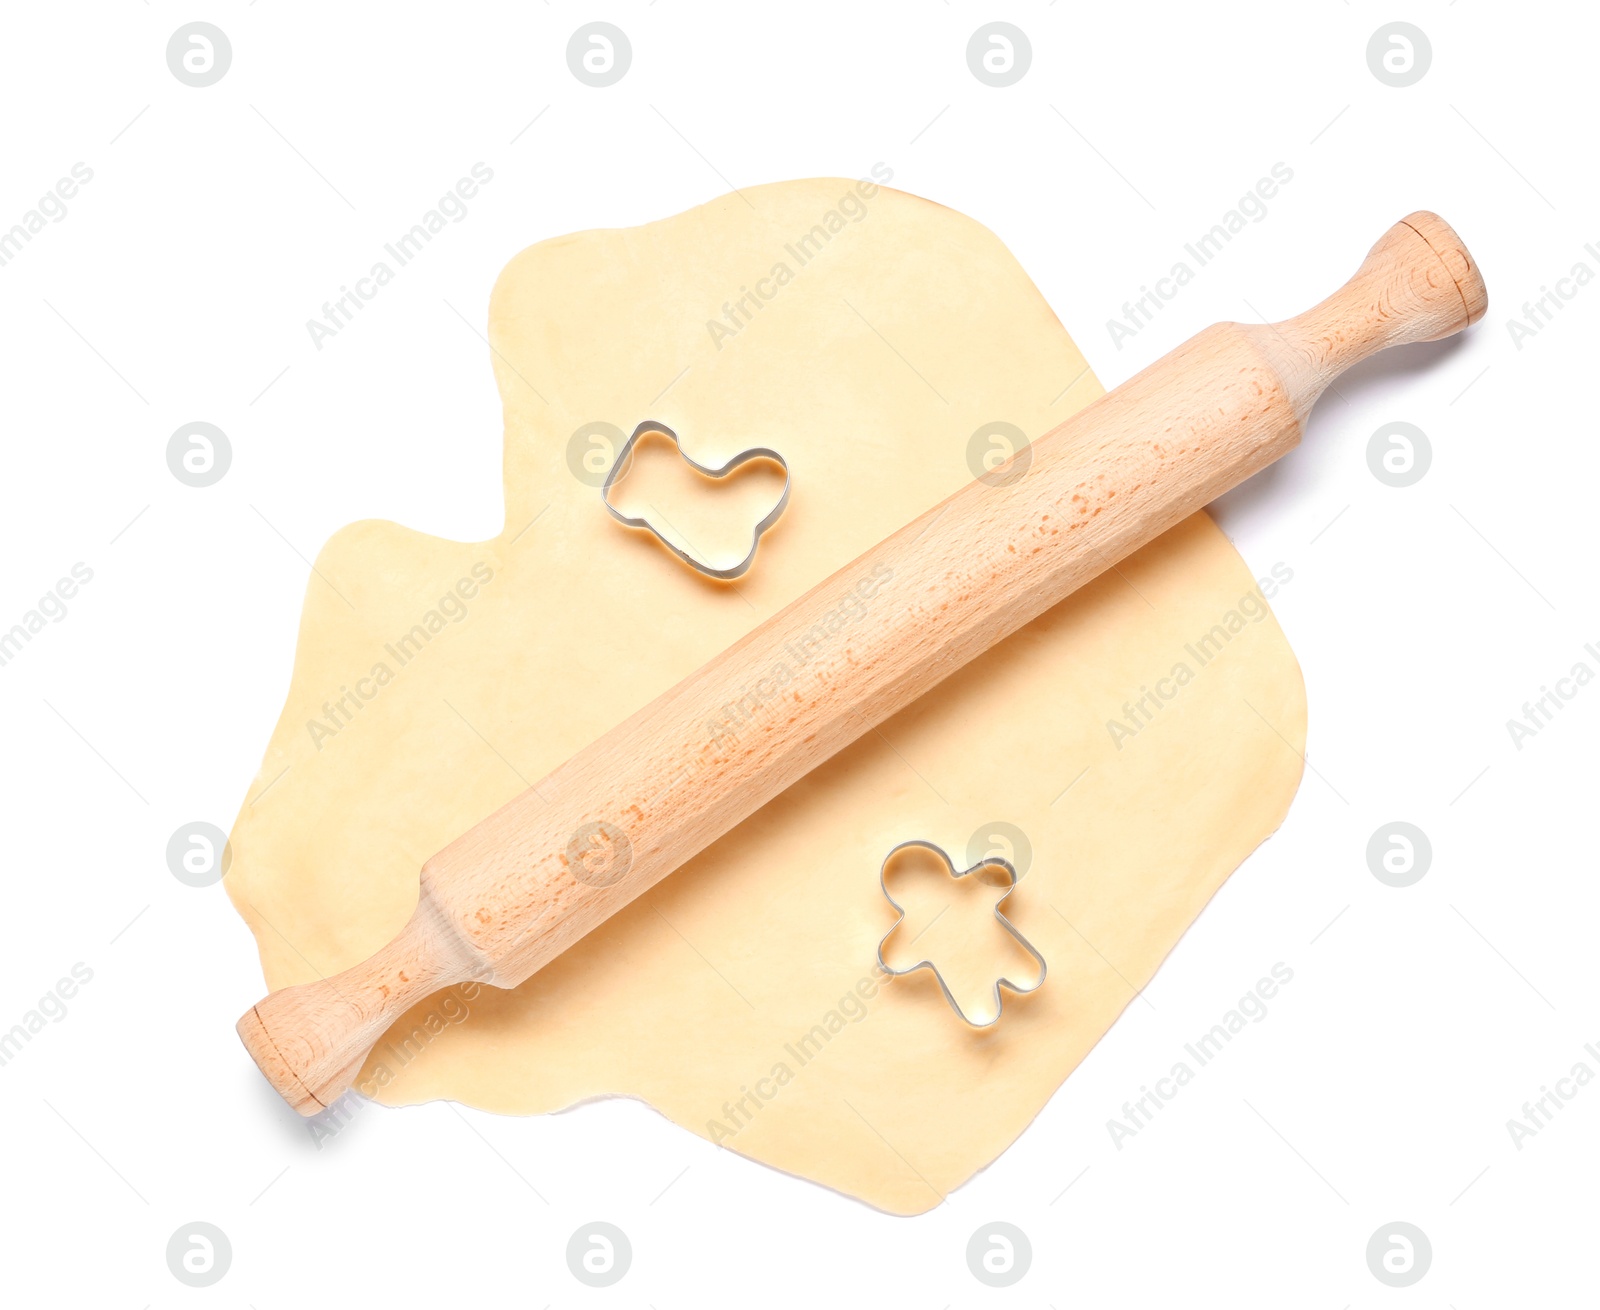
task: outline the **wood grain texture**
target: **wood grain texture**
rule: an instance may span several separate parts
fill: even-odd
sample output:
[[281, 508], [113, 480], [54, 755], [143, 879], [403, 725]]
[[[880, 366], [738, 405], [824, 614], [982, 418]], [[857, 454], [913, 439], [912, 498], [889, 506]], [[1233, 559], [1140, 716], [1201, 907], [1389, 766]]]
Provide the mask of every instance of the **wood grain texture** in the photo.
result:
[[412, 1004], [440, 988], [471, 979], [511, 988], [826, 759], [1091, 579], [1291, 449], [1316, 398], [1339, 373], [1386, 346], [1445, 337], [1483, 316], [1487, 298], [1477, 268], [1456, 234], [1435, 214], [1417, 213], [1389, 229], [1345, 287], [1305, 313], [1278, 325], [1215, 324], [868, 551], [577, 754], [424, 863], [417, 911], [401, 935], [370, 960], [330, 979], [283, 989], [254, 1006], [238, 1024], [242, 1041], [274, 1087], [301, 1113], [314, 1113], [348, 1087], [373, 1041]]

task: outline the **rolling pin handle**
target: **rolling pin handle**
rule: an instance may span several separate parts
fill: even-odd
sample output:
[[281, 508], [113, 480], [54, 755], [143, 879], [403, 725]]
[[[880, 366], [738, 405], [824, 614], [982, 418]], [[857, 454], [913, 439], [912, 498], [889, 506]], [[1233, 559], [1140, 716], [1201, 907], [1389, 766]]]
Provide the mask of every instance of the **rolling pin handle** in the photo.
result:
[[1277, 324], [1253, 324], [1248, 330], [1283, 380], [1301, 424], [1312, 405], [1333, 379], [1356, 363], [1390, 346], [1437, 340], [1453, 335], [1482, 318], [1487, 308], [1487, 291], [1479, 269], [1459, 236], [1441, 217], [1428, 211], [1416, 211], [1392, 226], [1374, 245], [1355, 274], [1334, 293], [1308, 311]]
[[405, 929], [377, 954], [338, 975], [274, 991], [244, 1014], [235, 1027], [249, 1054], [274, 1088], [302, 1116], [314, 1116], [332, 1103], [354, 1083], [374, 1043], [411, 1007], [444, 988], [470, 980], [492, 981], [492, 972], [462, 945], [424, 895]]

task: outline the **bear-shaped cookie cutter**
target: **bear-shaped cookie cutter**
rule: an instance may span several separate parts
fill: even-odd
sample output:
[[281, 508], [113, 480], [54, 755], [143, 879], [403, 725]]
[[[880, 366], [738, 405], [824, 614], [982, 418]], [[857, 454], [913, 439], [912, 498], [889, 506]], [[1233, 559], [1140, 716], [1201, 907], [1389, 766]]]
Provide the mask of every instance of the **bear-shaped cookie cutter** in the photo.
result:
[[[784, 512], [790, 495], [792, 478], [786, 460], [774, 450], [764, 447], [755, 447], [740, 452], [718, 468], [701, 465], [685, 452], [675, 431], [663, 424], [648, 420], [639, 424], [619, 452], [601, 488], [602, 500], [608, 512], [625, 526], [645, 529], [654, 535], [672, 554], [698, 572], [722, 581], [731, 581], [745, 574], [754, 562], [761, 537]], [[771, 461], [784, 470], [784, 485], [777, 503], [754, 527], [749, 551], [740, 562], [728, 568], [715, 568], [689, 554], [666, 537], [648, 519], [625, 514], [610, 503], [610, 491], [623, 473], [639, 440], [652, 432], [668, 438], [686, 463], [698, 473], [712, 479], [726, 478], [744, 464], [759, 459]]]

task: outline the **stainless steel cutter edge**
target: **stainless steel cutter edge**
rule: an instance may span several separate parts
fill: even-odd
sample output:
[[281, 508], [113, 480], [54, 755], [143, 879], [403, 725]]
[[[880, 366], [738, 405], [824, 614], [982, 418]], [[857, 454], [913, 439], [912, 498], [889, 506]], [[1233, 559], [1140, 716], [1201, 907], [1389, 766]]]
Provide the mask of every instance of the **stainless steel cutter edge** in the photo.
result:
[[[737, 579], [749, 570], [755, 559], [761, 537], [781, 516], [789, 500], [792, 478], [786, 460], [774, 450], [764, 447], [754, 447], [738, 453], [722, 466], [714, 468], [700, 464], [686, 453], [676, 432], [662, 423], [647, 420], [638, 425], [617, 456], [601, 488], [603, 504], [612, 517], [626, 526], [647, 530], [680, 560], [702, 574], [724, 581]], [[650, 432], [662, 434], [672, 441], [682, 459], [700, 474], [715, 479], [727, 477], [740, 466], [756, 459], [768, 459], [783, 469], [785, 479], [782, 492], [775, 506], [754, 528], [749, 552], [738, 564], [726, 569], [713, 568], [680, 549], [645, 518], [626, 515], [611, 504], [608, 494], [628, 462], [634, 447], [641, 437]]]
[[[899, 913], [895, 922], [880, 941], [877, 950], [879, 967], [892, 976], [903, 976], [924, 968], [931, 972], [952, 1009], [965, 1023], [974, 1028], [987, 1028], [998, 1022], [1003, 1006], [1001, 991], [1003, 987], [1019, 995], [1029, 994], [1042, 986], [1048, 971], [1045, 959], [1004, 915], [1001, 907], [1015, 889], [1019, 879], [1015, 866], [1005, 859], [997, 856], [983, 860], [966, 870], [957, 872], [953, 862], [942, 848], [930, 841], [910, 840], [895, 845], [886, 855], [879, 869], [880, 888], [885, 898]], [[994, 1017], [983, 1023], [976, 1022], [964, 1012], [950, 991], [938, 969], [930, 960], [924, 959], [904, 969], [893, 969], [884, 961], [883, 948], [905, 917], [904, 907], [889, 892], [885, 878], [886, 866], [898, 852], [915, 846], [933, 852], [955, 878], [965, 877], [989, 865], [1002, 867], [1009, 875], [1010, 885], [995, 903], [993, 916], [1038, 964], [1040, 971], [1038, 980], [1030, 986], [1020, 986], [1004, 976], [996, 981], [993, 993], [995, 1005]]]

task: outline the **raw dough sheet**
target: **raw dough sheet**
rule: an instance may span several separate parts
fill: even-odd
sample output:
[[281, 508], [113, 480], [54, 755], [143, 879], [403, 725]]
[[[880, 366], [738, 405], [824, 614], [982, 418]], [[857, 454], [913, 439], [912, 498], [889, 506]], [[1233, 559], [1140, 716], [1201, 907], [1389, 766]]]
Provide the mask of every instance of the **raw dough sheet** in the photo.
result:
[[[1036, 438], [1102, 393], [1080, 353], [1022, 269], [993, 233], [951, 209], [871, 183], [824, 178], [755, 188], [638, 229], [581, 233], [541, 243], [514, 257], [494, 287], [488, 328], [504, 411], [505, 528], [494, 540], [463, 545], [376, 521], [347, 526], [320, 553], [310, 580], [287, 703], [233, 830], [228, 892], [255, 934], [271, 988], [336, 973], [384, 946], [412, 913], [422, 860], [821, 579], [967, 481], [973, 433], [1000, 421]], [[846, 750], [514, 991], [447, 992], [414, 1010], [375, 1050], [356, 1085], [392, 1105], [446, 1097], [502, 1113], [545, 1113], [606, 1093], [639, 1096], [677, 1123], [740, 1153], [900, 1214], [922, 1213], [1007, 1148], [1129, 1003], [1230, 872], [1281, 822], [1303, 770], [1305, 695], [1296, 661], [1248, 569], [1211, 520], [1199, 513]], [[1009, 856], [1023, 872], [1005, 914], [1048, 960], [1049, 979], [984, 1031], [961, 1024], [926, 971], [885, 982], [874, 953], [896, 918], [877, 881], [886, 853], [913, 837], [940, 844], [961, 869], [990, 852]], [[710, 582], [604, 512], [593, 467], [607, 462], [589, 424], [630, 432], [646, 418], [667, 424], [705, 466], [755, 445], [780, 450], [792, 470], [794, 495], [747, 575], [732, 587]]]

